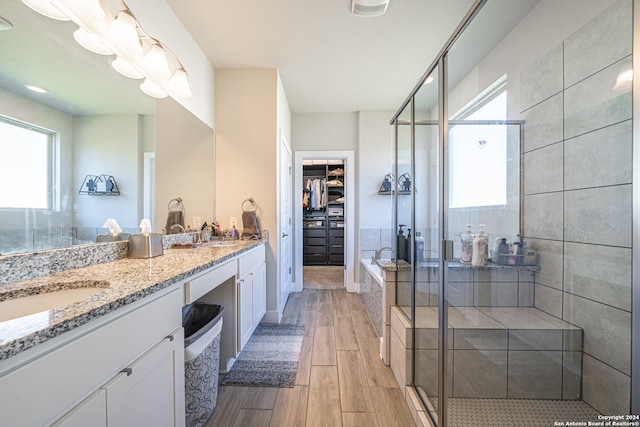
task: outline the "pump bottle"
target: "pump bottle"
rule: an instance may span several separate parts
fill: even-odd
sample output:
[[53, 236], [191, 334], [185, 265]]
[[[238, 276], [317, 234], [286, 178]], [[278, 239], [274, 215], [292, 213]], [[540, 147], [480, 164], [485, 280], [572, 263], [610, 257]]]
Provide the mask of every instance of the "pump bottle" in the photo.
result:
[[488, 257], [488, 239], [485, 233], [483, 228], [485, 225], [481, 223], [478, 234], [473, 238], [472, 249], [472, 259], [471, 264], [474, 266], [482, 266], [486, 265]]
[[472, 244], [474, 237], [471, 230], [472, 225], [468, 223], [466, 232], [461, 233], [461, 247], [460, 262], [466, 264], [471, 263], [472, 259]]

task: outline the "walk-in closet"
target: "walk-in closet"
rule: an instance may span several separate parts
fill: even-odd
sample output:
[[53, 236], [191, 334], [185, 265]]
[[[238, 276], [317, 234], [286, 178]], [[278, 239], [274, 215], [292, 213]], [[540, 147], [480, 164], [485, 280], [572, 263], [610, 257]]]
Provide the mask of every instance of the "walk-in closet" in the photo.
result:
[[343, 160], [304, 160], [303, 165], [303, 192], [302, 197], [303, 211], [303, 266], [318, 266], [325, 265], [340, 266], [344, 265], [344, 238], [345, 218], [344, 214], [345, 192], [345, 166]]

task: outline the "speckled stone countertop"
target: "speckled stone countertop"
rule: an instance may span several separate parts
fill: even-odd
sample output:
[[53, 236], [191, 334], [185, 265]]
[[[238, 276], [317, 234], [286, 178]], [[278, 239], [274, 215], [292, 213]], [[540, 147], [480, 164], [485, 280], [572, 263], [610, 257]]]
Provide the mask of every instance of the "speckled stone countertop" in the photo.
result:
[[0, 362], [72, 329], [188, 278], [193, 275], [222, 263], [257, 246], [265, 244], [265, 240], [238, 241], [238, 245], [220, 246], [204, 246], [192, 249], [165, 249], [162, 256], [146, 259], [123, 259], [66, 271], [42, 277], [8, 283], [0, 285], [0, 301], [13, 298], [47, 292], [53, 290], [92, 286], [105, 287], [104, 290], [84, 300], [63, 307], [10, 320], [0, 322]]

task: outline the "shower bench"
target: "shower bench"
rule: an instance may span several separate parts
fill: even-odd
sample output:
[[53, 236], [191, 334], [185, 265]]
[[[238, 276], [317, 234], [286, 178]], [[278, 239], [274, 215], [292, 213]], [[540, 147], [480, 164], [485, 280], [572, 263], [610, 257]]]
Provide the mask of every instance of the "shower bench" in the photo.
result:
[[[492, 398], [559, 399], [573, 400], [581, 398], [582, 346], [582, 329], [536, 308], [534, 295], [536, 266], [509, 266], [491, 265], [481, 268], [452, 264], [449, 270], [448, 300], [451, 305], [448, 314], [449, 394], [454, 397]], [[416, 327], [414, 344], [409, 317], [411, 296], [409, 265], [382, 260], [379, 272], [368, 265], [361, 269], [361, 292], [370, 315], [381, 337], [380, 354], [385, 363], [391, 366], [399, 385], [421, 384], [429, 394], [437, 392], [438, 265], [425, 263], [418, 268], [416, 278], [415, 309]], [[411, 381], [411, 362], [415, 345], [415, 381]]]

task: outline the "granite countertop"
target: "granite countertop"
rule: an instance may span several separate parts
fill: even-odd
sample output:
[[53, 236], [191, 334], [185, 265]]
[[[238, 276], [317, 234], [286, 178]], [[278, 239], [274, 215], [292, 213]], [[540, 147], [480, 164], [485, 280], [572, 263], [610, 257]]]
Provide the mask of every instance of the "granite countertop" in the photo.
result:
[[146, 259], [123, 259], [66, 271], [42, 277], [8, 283], [0, 285], [0, 301], [60, 289], [79, 287], [90, 285], [100, 287], [106, 286], [104, 290], [84, 300], [62, 307], [10, 320], [0, 322], [0, 361], [7, 359], [63, 333], [172, 285], [200, 272], [222, 263], [254, 247], [264, 244], [264, 240], [238, 241], [238, 245], [220, 246], [206, 246], [190, 249], [165, 249], [162, 256]]

